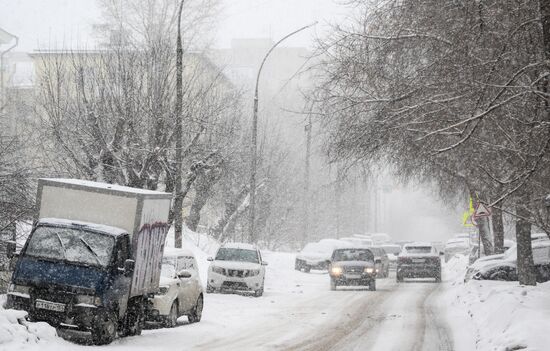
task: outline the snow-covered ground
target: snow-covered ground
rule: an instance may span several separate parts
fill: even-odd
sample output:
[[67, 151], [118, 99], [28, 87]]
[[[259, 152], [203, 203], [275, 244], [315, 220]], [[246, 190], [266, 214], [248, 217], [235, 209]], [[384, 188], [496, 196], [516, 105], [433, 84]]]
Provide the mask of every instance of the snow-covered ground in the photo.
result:
[[[446, 266], [443, 285], [430, 282], [408, 282], [397, 284], [394, 277], [378, 280], [376, 292], [353, 288], [330, 291], [328, 274], [319, 272], [305, 273], [294, 270], [294, 253], [263, 252], [264, 259], [268, 261], [265, 294], [260, 298], [230, 294], [206, 294], [202, 322], [188, 325], [186, 317], [180, 318], [178, 327], [170, 329], [161, 328], [145, 330], [141, 336], [117, 339], [111, 344], [100, 348], [108, 350], [372, 350], [514, 350], [513, 346], [527, 346], [529, 350], [546, 350], [543, 344], [545, 333], [550, 327], [550, 284], [544, 284], [531, 288], [518, 287], [517, 283], [485, 282], [474, 281], [464, 285], [462, 281], [466, 264], [466, 259], [452, 259]], [[23, 350], [57, 351], [87, 349], [96, 347], [79, 345], [66, 341], [55, 335], [55, 330], [44, 323], [29, 323], [24, 321], [22, 311], [0, 310], [0, 351]], [[215, 252], [218, 243], [186, 230], [184, 245], [194, 251], [199, 263], [203, 285], [206, 281], [207, 257]]]
[[[457, 342], [467, 342], [467, 339], [474, 339], [476, 350], [487, 351], [502, 351], [517, 350], [542, 351], [550, 349], [548, 332], [550, 328], [550, 282], [539, 284], [535, 287], [520, 286], [517, 282], [483, 281], [471, 280], [464, 284], [464, 272], [467, 265], [467, 257], [457, 257], [450, 260], [446, 268], [446, 273], [449, 279], [442, 299], [447, 307], [447, 314], [455, 332]], [[467, 317], [463, 316], [466, 311]]]

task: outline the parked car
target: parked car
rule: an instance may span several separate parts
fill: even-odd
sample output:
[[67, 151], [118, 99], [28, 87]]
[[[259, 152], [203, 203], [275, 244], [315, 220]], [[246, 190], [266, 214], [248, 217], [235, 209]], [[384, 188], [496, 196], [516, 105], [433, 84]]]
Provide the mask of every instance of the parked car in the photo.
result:
[[468, 238], [452, 238], [454, 239], [449, 239], [446, 243], [444, 251], [445, 262], [447, 262], [453, 257], [458, 254], [463, 255], [469, 255], [470, 249], [470, 243]]
[[350, 247], [335, 249], [332, 255], [329, 268], [330, 284], [331, 290], [336, 290], [338, 286], [356, 285], [361, 286], [368, 286], [369, 290], [376, 291], [376, 271], [373, 251], [368, 248], [360, 248]]
[[398, 256], [401, 251], [401, 246], [397, 244], [386, 244], [379, 246], [385, 251], [389, 261], [389, 269], [391, 270], [395, 270], [397, 266], [397, 264]]
[[177, 318], [184, 315], [187, 316], [189, 323], [200, 322], [202, 316], [203, 304], [204, 302], [202, 285], [198, 271], [198, 266], [195, 258], [193, 252], [185, 249], [170, 248], [166, 248], [162, 259], [161, 274], [159, 290], [150, 301], [152, 304], [147, 317], [147, 321], [154, 322], [160, 322], [167, 327], [172, 327], [176, 326]]
[[396, 277], [397, 282], [402, 282], [406, 278], [434, 278], [436, 282], [441, 282], [441, 260], [438, 251], [429, 243], [422, 243], [411, 243], [404, 245], [402, 252], [399, 254], [397, 266]]
[[330, 259], [334, 249], [350, 245], [345, 242], [335, 239], [323, 239], [318, 242], [306, 244], [304, 248], [296, 255], [295, 262], [295, 269], [301, 271], [308, 273], [313, 269], [316, 270], [327, 270]]
[[374, 255], [375, 261], [375, 265], [377, 277], [383, 278], [387, 278], [389, 275], [390, 261], [384, 249], [380, 247], [372, 247], [370, 248]]
[[373, 233], [372, 232], [371, 237], [373, 241], [373, 245], [380, 245], [387, 244], [392, 242], [392, 239], [388, 234], [384, 233]]
[[[473, 244], [470, 249], [469, 256], [469, 264], [472, 264], [478, 260], [484, 257], [486, 257], [483, 251], [485, 250], [482, 250], [480, 254], [479, 245], [475, 244]], [[508, 250], [511, 247], [515, 245], [515, 241], [511, 240], [505, 239], [503, 245], [504, 251]], [[482, 247], [483, 249], [483, 244]]]
[[211, 263], [208, 270], [207, 293], [220, 291], [239, 292], [253, 292], [256, 297], [262, 296], [264, 291], [265, 269], [267, 262], [263, 261], [261, 255], [260, 250], [254, 245], [243, 243], [228, 243], [219, 248], [214, 258], [210, 257], [208, 259]]
[[[472, 279], [477, 280], [495, 280], [518, 281], [517, 270], [517, 247], [515, 244], [503, 254], [487, 256], [479, 259], [467, 269], [464, 281]], [[537, 282], [545, 282], [550, 280], [550, 240], [534, 240], [532, 244], [533, 260], [535, 265], [536, 277]]]
[[364, 237], [356, 236], [352, 236], [354, 237], [345, 237], [340, 239], [340, 240], [348, 242], [358, 247], [369, 247], [373, 246], [373, 242], [372, 239]]

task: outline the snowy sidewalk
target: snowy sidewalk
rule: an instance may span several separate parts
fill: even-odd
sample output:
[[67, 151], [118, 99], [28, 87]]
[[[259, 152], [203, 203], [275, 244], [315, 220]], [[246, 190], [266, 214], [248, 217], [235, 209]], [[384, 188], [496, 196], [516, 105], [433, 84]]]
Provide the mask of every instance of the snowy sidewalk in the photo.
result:
[[550, 349], [548, 332], [550, 331], [550, 282], [539, 284], [535, 287], [520, 286], [517, 282], [485, 281], [470, 280], [467, 284], [463, 281], [468, 257], [452, 258], [446, 266], [447, 279], [444, 296], [440, 299], [447, 307], [447, 319], [454, 332], [457, 350], [467, 350], [464, 345], [468, 345], [472, 340], [475, 344], [475, 349], [481, 351], [506, 351], [517, 350], [544, 351]]

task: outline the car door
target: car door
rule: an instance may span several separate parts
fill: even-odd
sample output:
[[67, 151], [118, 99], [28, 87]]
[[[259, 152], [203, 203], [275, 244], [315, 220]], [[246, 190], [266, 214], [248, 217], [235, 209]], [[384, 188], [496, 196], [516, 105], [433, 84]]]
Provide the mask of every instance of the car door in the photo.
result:
[[194, 307], [196, 300], [196, 289], [197, 273], [194, 267], [194, 261], [193, 257], [185, 256], [178, 256], [177, 263], [177, 272], [180, 272], [182, 270], [186, 270], [190, 272], [192, 277], [186, 278], [178, 278], [180, 287], [178, 297], [180, 314], [185, 313], [189, 311]]

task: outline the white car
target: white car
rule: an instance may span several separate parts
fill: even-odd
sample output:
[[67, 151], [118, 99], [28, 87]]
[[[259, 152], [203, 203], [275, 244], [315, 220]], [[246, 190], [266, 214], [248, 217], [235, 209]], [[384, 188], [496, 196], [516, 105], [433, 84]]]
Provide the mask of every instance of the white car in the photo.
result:
[[470, 252], [470, 242], [468, 238], [456, 238], [452, 239], [449, 239], [446, 243], [444, 250], [445, 262], [447, 262], [456, 255], [463, 255], [468, 256]]
[[295, 269], [299, 271], [303, 271], [307, 273], [311, 270], [327, 270], [332, 254], [335, 249], [342, 248], [349, 246], [349, 242], [336, 239], [323, 239], [318, 242], [306, 244], [304, 248], [296, 255], [295, 262]]
[[214, 258], [210, 257], [208, 259], [211, 263], [208, 272], [207, 287], [206, 292], [210, 293], [218, 291], [245, 292], [253, 292], [256, 297], [262, 296], [264, 290], [265, 270], [266, 262], [262, 260], [260, 250], [254, 245], [242, 243], [227, 243], [219, 248]]
[[176, 326], [178, 317], [186, 315], [190, 324], [201, 321], [203, 306], [203, 290], [198, 271], [198, 266], [193, 253], [187, 249], [166, 248], [163, 256], [159, 288], [159, 292], [151, 298], [152, 306], [147, 317], [147, 321], [154, 322], [161, 322], [167, 327], [172, 327]]

